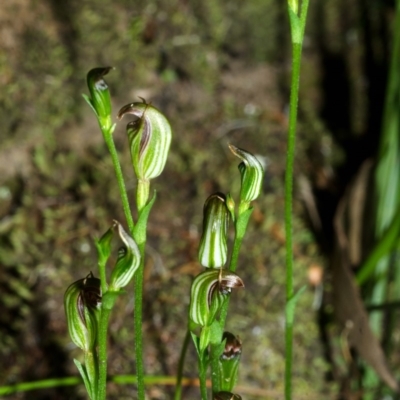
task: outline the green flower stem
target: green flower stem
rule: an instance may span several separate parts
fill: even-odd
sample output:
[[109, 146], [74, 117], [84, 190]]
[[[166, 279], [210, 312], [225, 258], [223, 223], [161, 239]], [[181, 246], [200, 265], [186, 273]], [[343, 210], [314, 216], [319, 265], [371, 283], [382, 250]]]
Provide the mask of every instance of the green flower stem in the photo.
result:
[[115, 127], [111, 127], [110, 131], [102, 131], [104, 139], [111, 156], [119, 189], [121, 199], [124, 213], [129, 230], [132, 234], [135, 226], [132, 215], [123, 175], [116, 148], [113, 140], [112, 133]]
[[[221, 390], [220, 385], [221, 380], [220, 373], [219, 363], [219, 359], [221, 355], [220, 347], [221, 346], [212, 344], [210, 347], [210, 357], [211, 371], [212, 391], [213, 393], [217, 393]], [[228, 304], [227, 300], [224, 304]]]
[[181, 400], [182, 390], [182, 381], [184, 364], [188, 346], [190, 342], [190, 336], [191, 338], [190, 332], [191, 331], [187, 330], [182, 347], [178, 365], [178, 369], [177, 373], [174, 400]]
[[150, 181], [148, 180], [144, 180], [140, 179], [138, 180], [137, 193], [137, 204], [138, 212], [140, 213], [141, 211], [147, 203], [149, 197]]
[[107, 309], [104, 307], [102, 307], [101, 311], [99, 331], [98, 334], [98, 346], [99, 372], [98, 389], [97, 394], [98, 392], [97, 400], [106, 400], [107, 369], [107, 336], [108, 326], [111, 309]]
[[141, 264], [135, 275], [134, 311], [134, 324], [135, 346], [136, 370], [137, 377], [138, 397], [139, 400], [145, 400], [144, 368], [143, 353], [143, 337], [142, 326], [143, 292], [144, 270], [145, 241], [142, 243], [137, 243], [141, 254]]
[[203, 354], [202, 356], [198, 358], [199, 373], [200, 389], [201, 396], [201, 400], [206, 400], [208, 399], [207, 394], [207, 368], [208, 364], [206, 359]]
[[[293, 273], [293, 242], [292, 235], [293, 181], [293, 169], [295, 148], [296, 126], [298, 99], [299, 81], [300, 67], [301, 45], [294, 42], [293, 47], [292, 79], [290, 105], [289, 127], [287, 151], [285, 183], [285, 222], [286, 244], [286, 302], [288, 303], [292, 298], [294, 294]], [[292, 391], [291, 386], [293, 334], [293, 325], [286, 312], [285, 341], [285, 399], [290, 400]]]
[[148, 217], [157, 196], [154, 193], [153, 199], [141, 209], [137, 223], [132, 233], [140, 251], [141, 261], [140, 265], [135, 275], [134, 310], [134, 324], [135, 346], [136, 368], [137, 379], [138, 397], [139, 400], [145, 400], [145, 394], [144, 372], [143, 349], [142, 317], [143, 301], [143, 286], [144, 276], [145, 254], [147, 223]]
[[302, 48], [306, 18], [308, 7], [308, 0], [302, 0], [300, 16], [297, 15], [297, 8], [293, 9], [289, 1], [288, 7], [291, 30], [292, 46], [292, 65], [291, 88], [288, 138], [287, 151], [285, 181], [285, 223], [286, 245], [286, 302], [285, 315], [286, 319], [285, 332], [285, 400], [291, 400], [292, 396], [292, 386], [291, 382], [292, 374], [293, 334], [293, 322], [294, 312], [292, 307], [287, 306], [293, 302], [294, 293], [293, 266], [293, 247], [292, 224], [293, 194], [293, 171], [295, 150], [296, 128], [298, 104], [300, 72]]

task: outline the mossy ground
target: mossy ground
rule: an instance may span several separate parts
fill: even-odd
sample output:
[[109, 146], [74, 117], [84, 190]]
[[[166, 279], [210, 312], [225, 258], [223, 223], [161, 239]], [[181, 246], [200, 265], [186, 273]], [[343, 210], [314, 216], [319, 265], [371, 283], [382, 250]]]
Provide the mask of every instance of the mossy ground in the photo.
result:
[[[86, 92], [85, 73], [93, 67], [111, 65], [117, 68], [106, 77], [114, 97], [114, 110], [142, 96], [162, 110], [169, 117], [174, 133], [170, 156], [164, 174], [152, 183], [158, 197], [149, 221], [144, 307], [145, 357], [147, 374], [174, 376], [185, 331], [191, 279], [201, 270], [196, 258], [204, 201], [213, 191], [239, 193], [238, 161], [228, 152], [228, 142], [262, 156], [267, 166], [263, 194], [257, 202], [237, 269], [247, 288], [233, 295], [227, 328], [242, 337], [243, 355], [239, 382], [245, 399], [283, 399], [285, 263], [283, 213], [283, 184], [286, 142], [289, 64], [288, 24], [283, 3], [273, 0], [244, 3], [240, 1], [170, 1], [152, 2], [73, 0], [64, 2], [15, 0], [0, 9], [1, 33], [0, 80], [4, 88], [0, 96], [2, 128], [0, 134], [0, 280], [2, 311], [0, 317], [0, 385], [77, 374], [72, 359], [81, 356], [68, 339], [62, 302], [65, 289], [72, 282], [96, 270], [96, 255], [93, 240], [107, 230], [113, 218], [124, 221], [110, 159], [93, 116], [79, 93]], [[317, 7], [311, 2], [310, 33], [306, 42], [296, 173], [296, 180], [303, 175], [324, 186], [340, 156], [320, 117], [323, 73], [317, 48], [319, 28]], [[299, 301], [296, 315], [293, 386], [296, 399], [333, 399], [336, 384], [324, 381], [328, 367], [323, 358], [313, 302], [314, 291], [309, 287]], [[134, 372], [132, 284], [116, 306], [110, 325], [109, 374], [125, 374]], [[306, 285], [309, 266], [325, 264], [304, 216], [300, 195], [296, 192], [294, 233], [296, 288]], [[39, 391], [9, 396], [13, 399], [84, 399], [83, 387]], [[134, 199], [135, 184], [122, 122], [115, 133], [130, 196]], [[134, 387], [110, 385], [109, 399], [134, 399]], [[148, 387], [150, 399], [171, 399], [171, 387]], [[196, 377], [194, 351], [191, 347], [184, 373]], [[338, 1], [329, 0], [330, 20], [342, 9]], [[338, 28], [334, 21], [323, 30], [329, 33]], [[197, 398], [197, 391], [188, 391], [183, 398]], [[262, 388], [260, 396], [250, 392]], [[363, 129], [360, 118], [357, 130]]]

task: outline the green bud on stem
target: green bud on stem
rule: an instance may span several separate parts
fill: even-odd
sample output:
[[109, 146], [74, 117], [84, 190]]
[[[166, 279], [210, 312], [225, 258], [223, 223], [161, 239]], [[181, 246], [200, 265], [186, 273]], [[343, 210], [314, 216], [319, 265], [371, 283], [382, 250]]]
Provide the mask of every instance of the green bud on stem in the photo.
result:
[[225, 265], [227, 258], [227, 235], [230, 213], [226, 205], [226, 199], [224, 194], [220, 193], [215, 193], [208, 197], [204, 205], [203, 216], [203, 232], [200, 240], [199, 253], [199, 261], [202, 266], [212, 268], [221, 268]]
[[73, 342], [79, 347], [86, 352], [93, 351], [97, 338], [98, 320], [101, 302], [101, 295], [100, 280], [95, 278], [91, 272], [86, 278], [78, 280], [69, 286], [64, 296], [64, 305], [69, 333]]
[[231, 145], [228, 145], [232, 153], [242, 160], [238, 167], [241, 175], [241, 185], [239, 214], [249, 208], [250, 204], [249, 203], [257, 198], [261, 192], [264, 173], [264, 168], [258, 159], [252, 154], [244, 150]]
[[109, 89], [107, 83], [103, 78], [113, 67], [103, 67], [101, 68], [95, 68], [89, 71], [87, 75], [87, 83], [90, 94], [90, 98], [84, 95], [85, 100], [87, 101], [97, 115], [100, 126], [103, 132], [108, 132], [112, 129], [111, 108], [111, 102]]
[[141, 258], [139, 249], [136, 243], [131, 236], [128, 235], [119, 222], [114, 221], [114, 226], [117, 226], [119, 236], [124, 245], [124, 246], [119, 249], [117, 262], [112, 272], [110, 280], [110, 291], [118, 291], [130, 282], [140, 265]]

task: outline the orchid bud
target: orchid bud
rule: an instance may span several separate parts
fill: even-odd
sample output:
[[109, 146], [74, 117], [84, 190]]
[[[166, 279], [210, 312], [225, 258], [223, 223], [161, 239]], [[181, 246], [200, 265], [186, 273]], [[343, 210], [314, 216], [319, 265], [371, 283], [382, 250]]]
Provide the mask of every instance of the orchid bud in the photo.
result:
[[86, 278], [78, 280], [69, 286], [64, 296], [64, 305], [69, 333], [73, 342], [85, 352], [92, 351], [96, 343], [98, 323], [98, 318], [101, 302], [101, 296], [100, 280], [95, 278], [91, 272]]
[[225, 391], [221, 391], [219, 392], [214, 394], [213, 399], [214, 400], [240, 400], [243, 398], [237, 394], [234, 394], [230, 392]]
[[117, 291], [126, 286], [130, 282], [140, 265], [141, 258], [139, 249], [135, 241], [126, 233], [121, 224], [116, 221], [114, 223], [117, 227], [119, 236], [124, 246], [119, 249], [117, 262], [112, 272], [110, 280], [110, 291]]
[[238, 167], [241, 175], [241, 188], [240, 197], [241, 203], [245, 204], [247, 209], [249, 207], [249, 203], [254, 200], [258, 197], [261, 191], [264, 172], [263, 166], [257, 158], [252, 154], [242, 149], [236, 147], [232, 145], [228, 145], [232, 153], [242, 160]]
[[203, 213], [203, 232], [200, 240], [199, 255], [199, 261], [204, 267], [215, 268], [222, 268], [226, 262], [227, 258], [227, 235], [230, 213], [226, 205], [226, 196], [220, 193], [216, 193], [210, 196], [209, 196], [205, 203]]
[[240, 277], [235, 274], [223, 269], [218, 270], [212, 269], [203, 272], [194, 279], [191, 289], [191, 296], [189, 312], [189, 320], [192, 329], [197, 326], [204, 327], [209, 326], [213, 323], [225, 300], [233, 288], [244, 287], [244, 284]]
[[238, 368], [242, 350], [241, 342], [236, 336], [229, 332], [224, 332], [222, 339], [223, 342], [225, 339], [225, 347], [218, 364], [220, 380], [220, 387], [222, 390], [230, 392], [234, 387], [236, 383], [238, 374]]
[[108, 131], [112, 128], [111, 109], [111, 102], [109, 90], [107, 83], [103, 78], [113, 67], [103, 67], [101, 68], [95, 68], [89, 71], [87, 75], [87, 83], [90, 94], [90, 99], [88, 96], [84, 95], [85, 100], [87, 101], [97, 115], [100, 126], [103, 131]]
[[131, 114], [137, 117], [137, 119], [128, 123], [127, 128], [127, 132], [130, 145], [131, 158], [136, 175], [139, 180], [149, 180], [160, 175], [164, 169], [168, 154], [172, 135], [170, 124], [164, 115], [154, 107], [144, 102], [137, 102], [122, 107], [118, 115], [118, 120], [127, 114]]

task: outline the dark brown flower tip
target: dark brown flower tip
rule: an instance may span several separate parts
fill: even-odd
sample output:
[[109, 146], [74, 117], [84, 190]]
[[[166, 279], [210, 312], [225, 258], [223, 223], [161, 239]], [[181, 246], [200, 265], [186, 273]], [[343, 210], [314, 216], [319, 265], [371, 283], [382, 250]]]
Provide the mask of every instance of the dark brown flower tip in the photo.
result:
[[240, 357], [242, 350], [242, 344], [239, 338], [233, 334], [229, 332], [224, 332], [222, 339], [223, 340], [221, 341], [226, 340], [225, 347], [221, 357], [222, 360], [228, 360]]
[[[120, 120], [121, 119], [127, 114], [133, 115], [139, 118], [142, 118], [144, 113], [149, 105], [146, 101], [145, 99], [141, 98], [142, 102], [136, 102], [130, 103], [122, 107], [119, 111], [116, 117]], [[144, 110], [143, 106], [145, 106]]]

